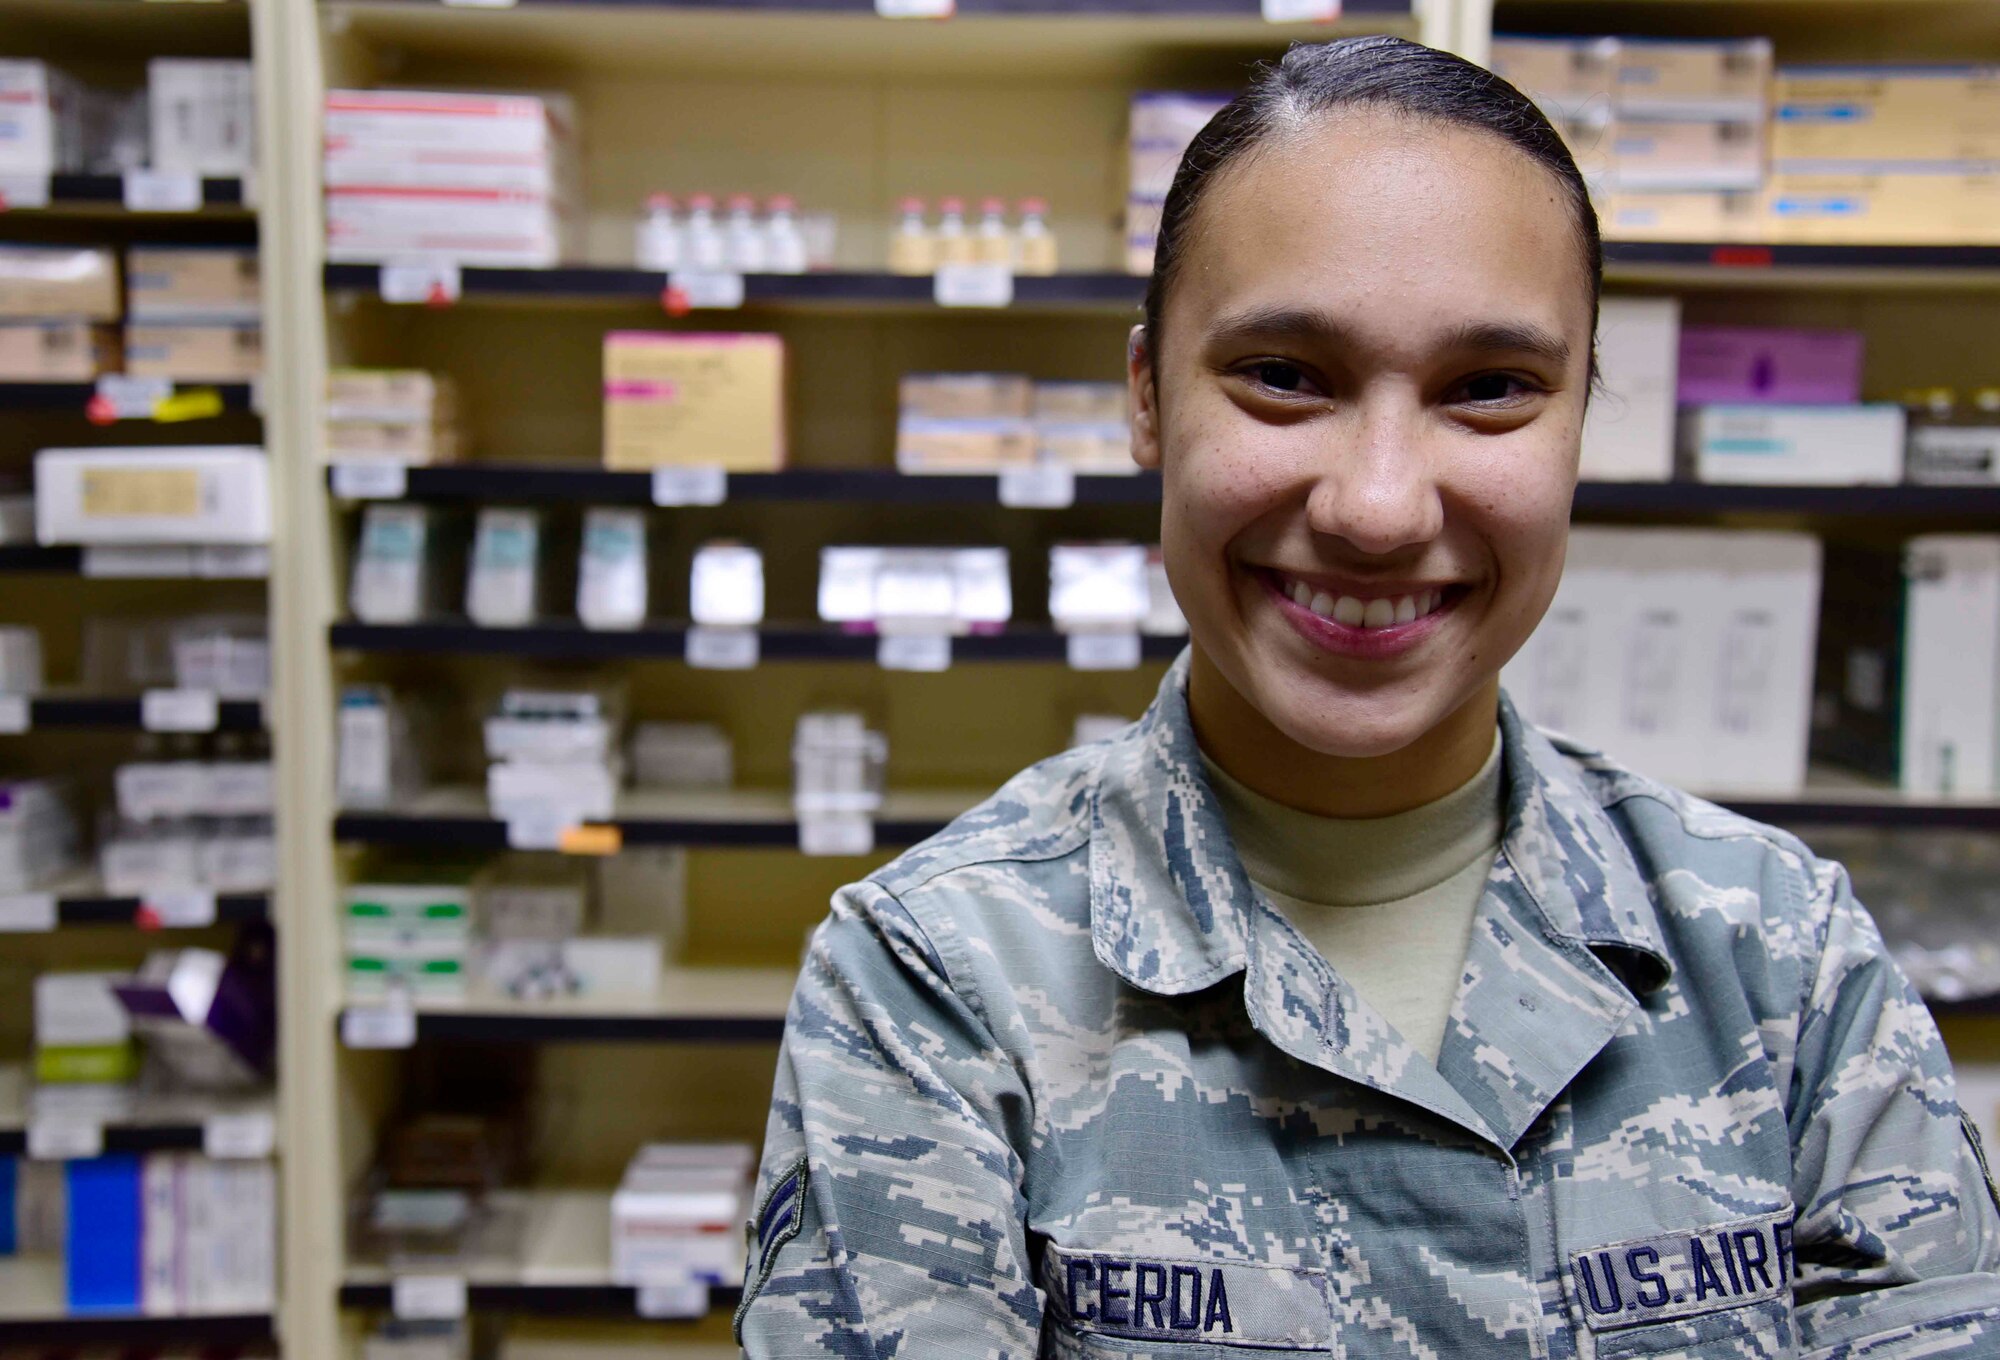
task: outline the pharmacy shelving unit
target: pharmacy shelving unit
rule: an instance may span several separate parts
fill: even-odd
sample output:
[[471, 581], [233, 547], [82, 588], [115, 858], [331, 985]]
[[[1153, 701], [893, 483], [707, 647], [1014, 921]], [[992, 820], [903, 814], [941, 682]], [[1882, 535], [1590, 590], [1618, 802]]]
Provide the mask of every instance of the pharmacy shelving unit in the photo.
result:
[[[191, 943], [226, 948], [236, 927], [274, 919], [273, 894], [113, 894], [87, 869], [38, 892], [0, 896], [0, 966], [8, 978], [8, 1045], [0, 1059], [0, 1156], [68, 1159], [95, 1147], [113, 1153], [221, 1150], [218, 1137], [278, 1143], [275, 1093], [244, 1102], [140, 1102], [115, 1118], [33, 1101], [21, 1066], [30, 976], [43, 969], [132, 967], [151, 949]], [[274, 6], [233, 0], [202, 4], [138, 3], [134, 0], [0, 0], [0, 56], [51, 58], [88, 83], [129, 87], [142, 82], [145, 60], [155, 56], [260, 56]], [[162, 184], [142, 176], [60, 175], [35, 183], [0, 177], [0, 242], [128, 246], [136, 243], [247, 244], [259, 239], [256, 186], [237, 177], [166, 186], [179, 202], [161, 201]], [[0, 544], [0, 616], [41, 627], [51, 677], [78, 674], [79, 621], [100, 612], [135, 616], [265, 608], [264, 581], [204, 579], [192, 567], [171, 579], [105, 579], [93, 554], [77, 548]], [[0, 1349], [272, 1347], [277, 1340], [274, 1315], [68, 1316], [62, 1259], [31, 1255], [0, 1260]], [[258, 442], [257, 396], [247, 383], [214, 387], [213, 413], [171, 424], [128, 418], [105, 423], [89, 418], [96, 383], [0, 383], [0, 475], [26, 477], [35, 450], [54, 445]], [[94, 784], [146, 728], [143, 696], [74, 691], [59, 686], [25, 703], [0, 697], [0, 769], [13, 773], [77, 772]], [[267, 727], [260, 701], [222, 701], [216, 708], [216, 731], [251, 732]]]
[[[758, 1137], [800, 936], [869, 857], [805, 858], [785, 787], [793, 717], [828, 703], [863, 708], [889, 735], [894, 794], [875, 826], [879, 856], [926, 835], [1031, 756], [1059, 749], [1077, 712], [1138, 712], [1171, 648], [1159, 642], [1136, 673], [1084, 674], [1064, 667], [1061, 640], [1036, 623], [1043, 551], [1055, 537], [1150, 534], [1157, 479], [1083, 476], [1069, 509], [1009, 509], [995, 478], [908, 478], [891, 471], [895, 376], [908, 370], [1007, 369], [1053, 378], [1115, 378], [1143, 284], [1117, 270], [1124, 109], [1131, 90], [1232, 85], [1244, 60], [1328, 29], [1264, 26], [1252, 0], [963, 0], [946, 23], [879, 21], [870, 0], [523, 0], [502, 9], [428, 0], [255, 0], [271, 31], [259, 52], [270, 156], [260, 185], [271, 362], [263, 392], [282, 505], [272, 584], [282, 680], [272, 706], [282, 784], [286, 1352], [296, 1357], [356, 1356], [365, 1327], [396, 1304], [398, 1268], [345, 1247], [350, 1201], [421, 1049], [539, 1068], [538, 1112], [570, 1112], [519, 1200], [534, 1227], [520, 1256], [455, 1264], [469, 1310], [532, 1325], [569, 1355], [604, 1337], [694, 1354], [727, 1354], [727, 1295], [710, 1318], [662, 1329], [639, 1294], [609, 1280], [605, 1193], [634, 1147], [652, 1137]], [[635, 856], [688, 847], [689, 944], [654, 996], [613, 1003], [526, 1003], [479, 995], [402, 1010], [341, 993], [336, 889], [370, 857], [498, 853], [509, 841], [465, 767], [420, 801], [365, 812], [333, 806], [331, 717], [340, 682], [376, 678], [464, 699], [553, 666], [560, 677], [622, 677], [637, 717], [713, 719], [732, 731], [743, 790], [700, 798], [634, 795], [578, 844]], [[650, 505], [652, 479], [598, 466], [599, 342], [608, 329], [774, 329], [789, 342], [795, 465], [784, 473], [729, 477], [724, 504], [658, 511], [655, 549], [673, 559], [707, 536], [741, 536], [766, 547], [775, 601], [754, 674], [686, 669], [675, 600], [655, 604], [656, 624], [629, 634], [592, 634], [564, 621], [500, 632], [445, 618], [392, 628], [355, 623], [344, 606], [345, 555], [361, 500], [530, 505], [571, 517], [586, 505]], [[388, 305], [376, 265], [328, 264], [319, 245], [317, 106], [326, 87], [452, 85], [572, 91], [579, 101], [587, 157], [582, 250], [558, 270], [463, 269], [451, 306]], [[1605, 254], [1612, 289], [1682, 295], [1688, 319], [1862, 326], [1870, 333], [1873, 387], [1990, 382], [1992, 302], [2000, 292], [2000, 249], [1611, 243]], [[960, 641], [944, 675], [883, 673], [871, 642], [807, 626], [812, 552], [826, 542], [1002, 542], [1015, 553], [1018, 624], [1000, 639]], [[2000, 20], [1978, 0], [1672, 0], [1509, 4], [1501, 21], [1552, 30], [1776, 34], [1784, 56], [2000, 57]], [[742, 311], [680, 313], [662, 275], [630, 267], [632, 217], [647, 190], [785, 192], [842, 216], [837, 269], [819, 276], [749, 276]], [[929, 281], [882, 273], [888, 204], [904, 192], [1049, 196], [1065, 268], [1053, 278], [1020, 279], [1005, 311], [940, 308]], [[1581, 487], [1580, 519], [1818, 525], [1882, 536], [1991, 524], [2000, 494], [1959, 489], [1721, 487], [1678, 484]], [[473, 460], [355, 487], [323, 466], [322, 374], [346, 362], [425, 367], [453, 375], [463, 395]], [[1730, 800], [1751, 815], [1783, 823], [2000, 830], [2000, 804], [1917, 800], [1816, 779], [1805, 798]], [[1487, 0], [1348, 3], [1345, 30], [1392, 28], [1477, 57], [1493, 27]], [[77, 555], [0, 552], [0, 569], [76, 572]]]

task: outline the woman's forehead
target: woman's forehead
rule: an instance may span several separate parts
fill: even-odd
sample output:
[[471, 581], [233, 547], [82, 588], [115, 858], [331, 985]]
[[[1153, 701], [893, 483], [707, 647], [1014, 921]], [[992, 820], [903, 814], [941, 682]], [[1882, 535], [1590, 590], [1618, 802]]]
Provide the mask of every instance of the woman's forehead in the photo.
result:
[[1447, 329], [1509, 317], [1560, 332], [1589, 328], [1589, 282], [1568, 192], [1556, 175], [1498, 136], [1454, 124], [1365, 108], [1339, 111], [1275, 135], [1216, 176], [1195, 215], [1167, 310], [1187, 318], [1291, 307], [1337, 312], [1365, 330], [1370, 317], [1408, 329]]

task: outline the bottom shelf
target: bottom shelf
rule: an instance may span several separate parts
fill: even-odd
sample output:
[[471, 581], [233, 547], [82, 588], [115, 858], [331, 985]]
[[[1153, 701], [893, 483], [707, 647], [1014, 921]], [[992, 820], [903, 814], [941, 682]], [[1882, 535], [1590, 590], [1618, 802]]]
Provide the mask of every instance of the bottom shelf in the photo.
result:
[[63, 1260], [46, 1255], [0, 1259], [0, 1348], [36, 1346], [157, 1348], [162, 1347], [231, 1347], [276, 1345], [273, 1319], [269, 1314], [177, 1316], [147, 1316], [116, 1314], [68, 1315]]
[[[512, 1255], [492, 1250], [475, 1251], [462, 1260], [425, 1260], [398, 1271], [381, 1261], [351, 1262], [338, 1295], [343, 1308], [391, 1310], [395, 1304], [395, 1275], [454, 1276], [465, 1279], [468, 1311], [532, 1316], [689, 1321], [693, 1319], [650, 1317], [637, 1287], [615, 1284], [611, 1278], [611, 1198], [608, 1192], [593, 1190], [541, 1189], [499, 1192], [488, 1198], [491, 1213], [508, 1221], [519, 1250]], [[710, 1313], [732, 1311], [742, 1294], [739, 1287], [717, 1287], [710, 1289]]]

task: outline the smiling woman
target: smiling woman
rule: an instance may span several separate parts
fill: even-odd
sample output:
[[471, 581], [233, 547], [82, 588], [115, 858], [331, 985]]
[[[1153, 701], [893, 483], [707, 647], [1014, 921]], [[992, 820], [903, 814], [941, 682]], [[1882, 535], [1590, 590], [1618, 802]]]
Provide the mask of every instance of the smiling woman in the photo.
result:
[[1030, 769], [938, 837], [839, 894], [811, 949], [787, 1022], [738, 1332], [751, 1357], [1245, 1357], [1280, 1351], [1349, 1356], [2000, 1355], [2000, 1210], [1933, 1024], [1834, 866], [1786, 834], [1737, 818], [1520, 721], [1497, 675], [1538, 623], [1561, 577], [1602, 273], [1595, 220], [1576, 167], [1535, 105], [1487, 71], [1411, 43], [1372, 38], [1294, 49], [1196, 137], [1169, 193], [1146, 314], [1129, 347], [1136, 459], [1163, 472], [1162, 543], [1192, 641], [1140, 723]]

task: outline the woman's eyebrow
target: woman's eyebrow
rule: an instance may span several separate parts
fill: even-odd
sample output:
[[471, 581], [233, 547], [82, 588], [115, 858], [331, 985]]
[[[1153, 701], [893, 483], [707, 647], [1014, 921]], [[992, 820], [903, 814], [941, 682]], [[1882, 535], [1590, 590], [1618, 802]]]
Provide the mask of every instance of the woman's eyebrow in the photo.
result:
[[[1207, 332], [1210, 343], [1227, 344], [1258, 340], [1283, 340], [1340, 345], [1351, 343], [1351, 331], [1329, 312], [1309, 307], [1275, 306], [1222, 315]], [[1533, 322], [1515, 321], [1468, 322], [1443, 337], [1440, 349], [1456, 352], [1529, 354], [1560, 367], [1566, 366], [1572, 350], [1561, 336]]]

